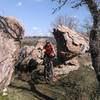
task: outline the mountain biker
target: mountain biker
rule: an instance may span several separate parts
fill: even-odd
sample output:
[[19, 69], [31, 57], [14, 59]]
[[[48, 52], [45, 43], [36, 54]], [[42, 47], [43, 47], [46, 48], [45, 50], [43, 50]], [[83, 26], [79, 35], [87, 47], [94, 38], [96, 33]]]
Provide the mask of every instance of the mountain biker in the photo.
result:
[[[45, 78], [47, 83], [49, 83], [47, 81], [51, 81], [53, 77], [53, 60], [55, 56], [55, 52], [54, 49], [53, 44], [51, 44], [47, 39], [45, 46], [43, 47], [44, 51], [44, 63], [45, 67], [44, 68], [44, 78]], [[51, 76], [51, 77], [50, 78], [50, 76]]]

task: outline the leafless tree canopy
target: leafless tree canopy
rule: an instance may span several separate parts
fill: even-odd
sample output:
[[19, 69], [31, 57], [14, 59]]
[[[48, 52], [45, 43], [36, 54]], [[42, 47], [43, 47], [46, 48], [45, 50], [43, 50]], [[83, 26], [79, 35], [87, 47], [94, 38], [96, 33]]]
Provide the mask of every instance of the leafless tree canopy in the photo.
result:
[[58, 16], [55, 20], [54, 24], [53, 22], [53, 26], [55, 29], [58, 25], [62, 25], [66, 26], [71, 29], [77, 31], [79, 24], [79, 23], [78, 19], [74, 16]]
[[83, 31], [85, 34], [86, 35], [89, 37], [90, 36], [90, 32], [92, 28], [93, 24], [93, 22], [91, 18], [87, 18], [83, 21], [85, 22], [82, 24]]
[[98, 10], [100, 10], [100, 0], [52, 0], [53, 2], [57, 2], [58, 3], [58, 7], [54, 9], [53, 13], [57, 12], [56, 11], [61, 9], [64, 5], [69, 4], [70, 4], [72, 8], [74, 8], [88, 4], [92, 4], [93, 2], [96, 3]]

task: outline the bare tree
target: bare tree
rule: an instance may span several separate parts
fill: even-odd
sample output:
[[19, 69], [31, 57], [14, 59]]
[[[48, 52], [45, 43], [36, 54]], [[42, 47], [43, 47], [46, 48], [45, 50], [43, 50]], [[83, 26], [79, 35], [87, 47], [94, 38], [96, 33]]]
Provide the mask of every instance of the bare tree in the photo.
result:
[[79, 24], [79, 23], [78, 19], [74, 16], [58, 16], [53, 24], [53, 27], [57, 27], [58, 25], [62, 25], [66, 26], [71, 29], [77, 31]]
[[90, 18], [86, 18], [84, 21], [84, 22], [81, 27], [83, 31], [83, 32], [86, 36], [90, 37], [90, 32], [92, 28], [93, 24], [93, 22], [91, 18], [89, 17]]
[[78, 6], [86, 5], [91, 14], [93, 20], [93, 24], [92, 28], [90, 32], [90, 44], [89, 42], [90, 46], [91, 56], [92, 60], [92, 64], [95, 70], [97, 78], [100, 84], [100, 0], [51, 0], [54, 1], [58, 2], [59, 6], [55, 9], [53, 13], [58, 10], [62, 8], [65, 4], [70, 3], [72, 7], [73, 8], [80, 7]]

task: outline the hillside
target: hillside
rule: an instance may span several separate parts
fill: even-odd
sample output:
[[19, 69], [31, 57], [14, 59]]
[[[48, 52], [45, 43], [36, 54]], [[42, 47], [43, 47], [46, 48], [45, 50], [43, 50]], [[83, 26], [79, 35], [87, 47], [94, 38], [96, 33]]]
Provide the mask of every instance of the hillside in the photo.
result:
[[48, 37], [44, 36], [46, 37], [24, 37], [24, 39], [22, 41], [22, 45], [27, 45], [31, 46], [32, 45], [36, 45], [37, 41], [40, 39], [46, 39], [50, 41], [55, 44], [55, 39], [52, 37]]

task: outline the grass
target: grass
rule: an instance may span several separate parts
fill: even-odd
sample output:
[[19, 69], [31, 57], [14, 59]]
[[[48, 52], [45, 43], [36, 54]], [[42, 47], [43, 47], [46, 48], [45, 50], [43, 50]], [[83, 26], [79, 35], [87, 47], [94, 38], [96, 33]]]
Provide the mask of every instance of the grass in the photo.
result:
[[[18, 88], [12, 87], [9, 88], [9, 95], [4, 97], [0, 95], [0, 100], [40, 100], [40, 98], [42, 98], [41, 100], [48, 100], [46, 99], [45, 99], [43, 95], [45, 95], [49, 97], [53, 98], [53, 100], [100, 100], [100, 88], [96, 79], [94, 71], [87, 66], [82, 66], [84, 67], [80, 67], [79, 70], [74, 71], [69, 73], [68, 76], [64, 77], [63, 77], [55, 83], [51, 84], [47, 84], [43, 83], [44, 84], [39, 83], [37, 84], [36, 82], [35, 86], [38, 92], [37, 92], [33, 90], [33, 92], [29, 90], [28, 91], [28, 87], [24, 82], [22, 83], [23, 82], [18, 83], [18, 81], [15, 81], [15, 82], [18, 86]], [[41, 93], [43, 97], [41, 97], [40, 92]], [[25, 88], [27, 89], [24, 89]]]
[[80, 67], [79, 70], [71, 72], [70, 72], [68, 76], [63, 78], [61, 80], [60, 79], [58, 83], [63, 89], [64, 87], [66, 93], [66, 97], [67, 99], [65, 100], [100, 100], [100, 90], [98, 89], [100, 89], [97, 79], [96, 81], [96, 77], [94, 71], [87, 66], [82, 66], [84, 67]]
[[46, 99], [47, 97], [52, 98], [51, 100], [100, 100], [100, 87], [98, 82], [96, 78], [96, 76], [94, 70], [89, 67], [91, 66], [88, 66], [81, 64], [81, 67], [77, 70], [71, 72], [66, 76], [61, 76], [61, 79], [54, 83], [50, 84], [46, 84], [41, 82], [41, 80], [39, 81], [38, 82], [40, 75], [37, 73], [35, 73], [36, 76], [38, 75], [39, 77], [34, 77], [33, 84], [31, 85], [34, 85], [36, 90], [31, 91], [30, 88], [29, 84], [26, 83], [19, 80], [14, 80], [14, 83], [15, 87], [9, 87], [9, 95], [4, 97], [1, 94], [0, 96], [0, 100], [48, 100], [50, 99]]
[[48, 85], [42, 84], [36, 84], [36, 87], [38, 87], [38, 90], [42, 92], [42, 93], [52, 97], [53, 98], [57, 98], [54, 100], [100, 100], [100, 87], [98, 82], [96, 78], [94, 70], [89, 67], [91, 66], [81, 66], [78, 70], [70, 72], [66, 77], [61, 76], [63, 77], [55, 83], [51, 84], [46, 84]]
[[8, 97], [9, 96], [2, 96], [2, 94], [0, 94], [0, 100], [9, 100]]

